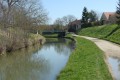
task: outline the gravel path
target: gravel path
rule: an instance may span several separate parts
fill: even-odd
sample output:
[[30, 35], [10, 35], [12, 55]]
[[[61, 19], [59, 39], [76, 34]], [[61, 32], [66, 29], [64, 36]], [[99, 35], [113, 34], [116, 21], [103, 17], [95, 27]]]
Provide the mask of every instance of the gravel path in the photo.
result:
[[84, 36], [80, 36], [82, 37], [92, 41], [103, 51], [104, 51], [107, 56], [110, 56], [120, 58], [120, 46], [116, 44], [112, 43], [108, 41], [103, 40], [95, 38], [88, 37]]

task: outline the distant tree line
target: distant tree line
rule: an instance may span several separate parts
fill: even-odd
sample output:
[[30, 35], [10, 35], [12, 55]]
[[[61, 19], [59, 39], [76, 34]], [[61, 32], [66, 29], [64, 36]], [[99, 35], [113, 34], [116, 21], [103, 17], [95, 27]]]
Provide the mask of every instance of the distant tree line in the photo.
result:
[[[85, 6], [83, 9], [81, 22], [82, 26], [82, 28], [90, 27], [100, 25], [99, 16], [96, 11], [92, 10], [89, 12]], [[77, 18], [75, 16], [71, 15], [66, 15], [68, 16], [63, 16], [62, 18], [58, 18], [54, 21], [53, 26], [54, 24], [54, 29], [57, 30], [64, 30], [64, 29], [68, 30], [68, 24], [71, 22], [75, 21]], [[71, 29], [73, 28], [72, 26]]]
[[54, 22], [53, 24], [55, 27], [54, 26], [55, 30], [67, 30], [68, 28], [68, 24], [73, 21], [76, 20], [76, 17], [72, 15], [68, 15], [66, 16], [61, 17], [63, 18], [57, 18]]

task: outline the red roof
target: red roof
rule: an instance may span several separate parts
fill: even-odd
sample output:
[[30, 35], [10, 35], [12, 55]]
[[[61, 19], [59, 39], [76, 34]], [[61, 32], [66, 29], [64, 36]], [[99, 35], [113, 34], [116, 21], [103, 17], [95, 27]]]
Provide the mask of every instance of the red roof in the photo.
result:
[[115, 12], [104, 12], [103, 14], [105, 15], [108, 20], [110, 16], [115, 14]]

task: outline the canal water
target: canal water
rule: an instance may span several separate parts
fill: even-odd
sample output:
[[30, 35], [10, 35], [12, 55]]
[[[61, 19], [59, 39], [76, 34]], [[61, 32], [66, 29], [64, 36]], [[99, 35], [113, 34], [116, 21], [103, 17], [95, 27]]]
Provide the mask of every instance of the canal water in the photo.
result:
[[0, 80], [56, 80], [56, 79], [60, 72], [65, 66], [73, 49], [75, 48], [75, 46], [74, 42], [68, 39], [47, 39], [47, 42], [41, 47], [38, 45], [31, 47], [27, 49], [23, 49], [18, 51], [12, 52], [14, 53], [9, 53], [5, 55], [0, 56]]
[[108, 61], [111, 66], [113, 75], [115, 78], [115, 80], [120, 80], [120, 58], [116, 57], [109, 56]]

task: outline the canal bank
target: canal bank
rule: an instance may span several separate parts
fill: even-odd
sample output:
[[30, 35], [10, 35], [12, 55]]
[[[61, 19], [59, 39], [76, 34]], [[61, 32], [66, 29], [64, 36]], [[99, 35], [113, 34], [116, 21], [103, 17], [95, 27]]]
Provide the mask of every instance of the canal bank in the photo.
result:
[[18, 50], [25, 48], [27, 48], [31, 46], [33, 46], [37, 44], [41, 45], [45, 43], [45, 38], [42, 36], [38, 34], [29, 34], [29, 37], [26, 37], [26, 39], [22, 39], [21, 41], [19, 40], [14, 41], [10, 40], [8, 40], [12, 42], [8, 44], [7, 45], [8, 41], [7, 43], [2, 43], [6, 45], [2, 46], [1, 44], [0, 49], [0, 55], [1, 55], [12, 52]]
[[57, 75], [60, 73], [60, 72], [65, 66], [68, 60], [71, 53], [74, 49], [74, 45], [75, 46], [73, 41], [68, 39], [61, 38], [60, 40], [59, 38], [51, 39], [47, 38], [45, 43], [41, 47], [38, 43], [37, 45], [26, 48], [20, 49], [22, 50], [17, 50], [9, 54], [0, 56], [0, 80], [56, 80]]
[[76, 37], [76, 48], [71, 55], [68, 62], [66, 66], [61, 72], [58, 76], [57, 79], [58, 80], [113, 80], [113, 78], [112, 78], [110, 73], [109, 72], [108, 68], [104, 60], [104, 55], [102, 51], [92, 42], [88, 40], [78, 37]]

